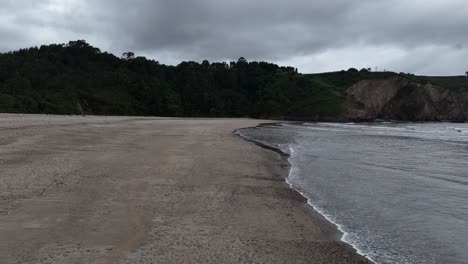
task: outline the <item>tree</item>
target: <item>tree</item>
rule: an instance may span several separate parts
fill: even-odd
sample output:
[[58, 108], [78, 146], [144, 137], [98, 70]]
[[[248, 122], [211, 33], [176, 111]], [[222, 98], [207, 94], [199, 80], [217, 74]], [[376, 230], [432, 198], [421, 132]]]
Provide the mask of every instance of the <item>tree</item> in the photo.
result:
[[134, 52], [126, 52], [122, 54], [122, 59], [129, 60], [131, 60], [135, 58], [135, 56]]
[[210, 67], [210, 62], [208, 60], [204, 60], [202, 63], [203, 67], [208, 68]]
[[90, 45], [84, 40], [77, 40], [75, 41], [71, 41], [66, 45], [64, 46], [72, 47], [81, 48], [90, 47]]
[[247, 63], [247, 60], [243, 57], [241, 57], [238, 59], [238, 63]]

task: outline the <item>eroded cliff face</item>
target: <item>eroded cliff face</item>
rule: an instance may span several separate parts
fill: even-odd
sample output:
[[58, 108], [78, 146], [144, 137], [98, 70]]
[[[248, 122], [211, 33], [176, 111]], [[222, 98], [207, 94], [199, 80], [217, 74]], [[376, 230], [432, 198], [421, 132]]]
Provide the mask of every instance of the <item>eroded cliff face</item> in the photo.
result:
[[355, 121], [372, 121], [378, 119], [414, 121], [454, 121], [459, 122], [468, 120], [468, 90], [464, 89], [450, 89], [430, 84], [421, 84], [400, 76], [377, 80], [363, 80], [348, 88], [346, 92], [346, 99], [345, 106], [346, 108], [345, 119]]

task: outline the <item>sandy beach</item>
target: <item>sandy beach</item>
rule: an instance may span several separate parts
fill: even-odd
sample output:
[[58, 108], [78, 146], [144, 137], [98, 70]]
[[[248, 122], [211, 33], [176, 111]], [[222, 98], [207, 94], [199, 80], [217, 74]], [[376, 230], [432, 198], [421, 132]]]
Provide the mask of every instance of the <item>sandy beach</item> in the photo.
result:
[[260, 147], [232, 133], [235, 129], [254, 126], [267, 121], [244, 119], [174, 119], [160, 118], [11, 115], [0, 114], [0, 264], [17, 263], [369, 263], [364, 257], [358, 255], [350, 246], [340, 242], [341, 235], [333, 225], [307, 205], [305, 199], [287, 185], [284, 180], [288, 173], [288, 162], [278, 153]]

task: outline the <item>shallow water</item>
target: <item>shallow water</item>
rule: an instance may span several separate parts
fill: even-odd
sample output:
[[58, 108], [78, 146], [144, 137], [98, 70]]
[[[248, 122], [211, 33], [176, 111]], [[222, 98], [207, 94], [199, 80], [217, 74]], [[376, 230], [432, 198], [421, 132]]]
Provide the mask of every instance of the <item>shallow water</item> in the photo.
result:
[[243, 136], [276, 146], [291, 154], [290, 159], [292, 166], [288, 182], [308, 198], [310, 204], [338, 226], [344, 233], [343, 240], [353, 245], [361, 253], [377, 263], [468, 263], [468, 124], [427, 123], [345, 124], [329, 123], [300, 124], [284, 124], [277, 126], [272, 125], [253, 129], [245, 129], [240, 132]]

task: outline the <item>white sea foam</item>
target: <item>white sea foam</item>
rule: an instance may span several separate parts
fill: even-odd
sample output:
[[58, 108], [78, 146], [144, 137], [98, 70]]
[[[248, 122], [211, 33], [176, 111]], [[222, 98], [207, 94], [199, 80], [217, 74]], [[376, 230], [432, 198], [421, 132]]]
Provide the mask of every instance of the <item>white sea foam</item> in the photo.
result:
[[377, 263], [467, 263], [468, 255], [465, 249], [468, 226], [467, 190], [466, 160], [468, 149], [468, 124], [451, 125], [442, 123], [421, 123], [390, 124], [388, 129], [382, 124], [375, 125], [331, 124], [326, 123], [306, 126], [290, 125], [280, 128], [263, 128], [244, 131], [253, 140], [268, 141], [270, 146], [283, 147], [282, 151], [290, 153], [289, 161], [291, 166], [286, 182], [307, 199], [308, 204], [342, 232], [341, 240], [355, 248], [358, 253]]
[[289, 150], [290, 156], [287, 161], [291, 164], [291, 166], [288, 177], [286, 178], [286, 182], [292, 189], [296, 191], [300, 194], [307, 199], [308, 205], [312, 207], [315, 211], [322, 215], [326, 220], [336, 226], [338, 230], [342, 233], [341, 241], [348, 244], [353, 247], [359, 255], [364, 256], [372, 262], [377, 263], [369, 254], [371, 252], [366, 252], [360, 248], [359, 243], [351, 239], [350, 238], [350, 234], [343, 226], [338, 223], [333, 215], [326, 212], [321, 208], [315, 204], [311, 198], [309, 197], [292, 183], [291, 180], [294, 173], [297, 173], [297, 169], [292, 160], [295, 154], [294, 148], [290, 144], [288, 148]]

